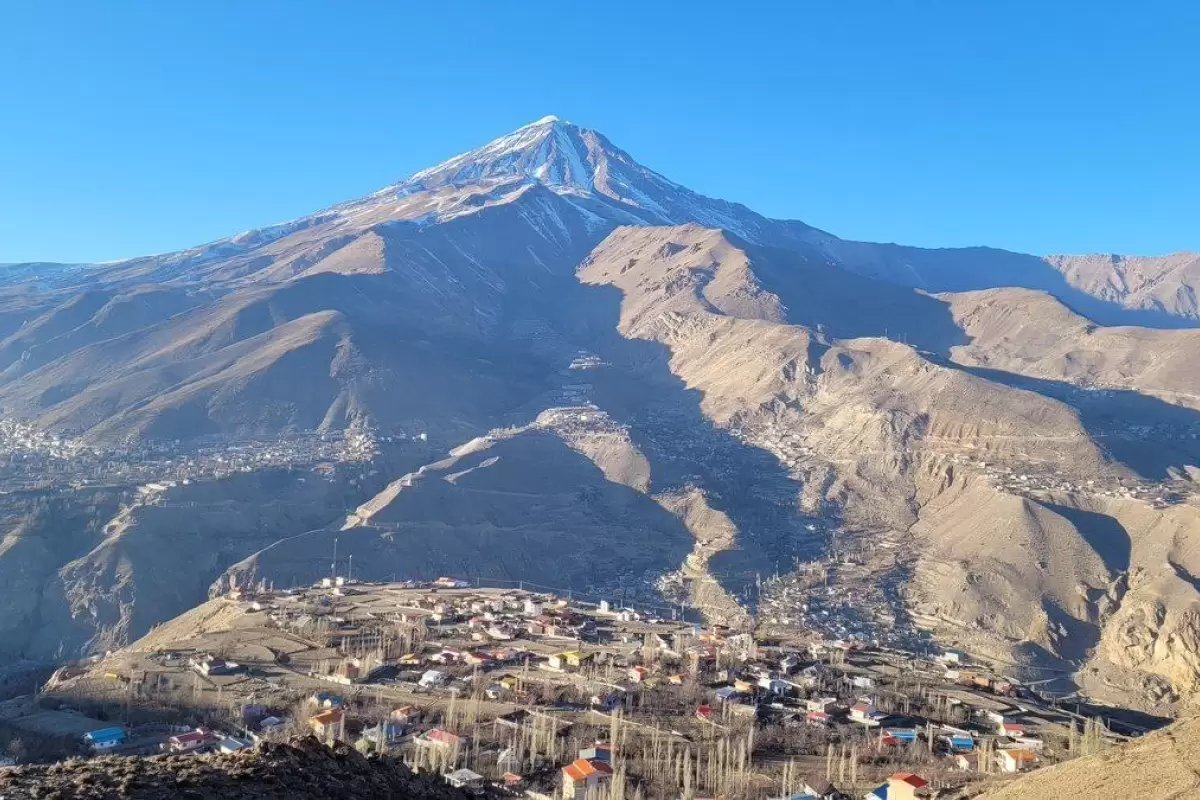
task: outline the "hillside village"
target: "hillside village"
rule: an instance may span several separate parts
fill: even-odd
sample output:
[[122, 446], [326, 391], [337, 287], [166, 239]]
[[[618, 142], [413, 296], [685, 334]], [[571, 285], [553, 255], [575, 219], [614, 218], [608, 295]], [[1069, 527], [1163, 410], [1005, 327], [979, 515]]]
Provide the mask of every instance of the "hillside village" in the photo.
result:
[[0, 705], [0, 723], [44, 755], [236, 752], [257, 743], [311, 734], [327, 743], [348, 743], [362, 752], [397, 754], [419, 771], [441, 774], [451, 785], [535, 798], [666, 797], [902, 798], [947, 796], [965, 787], [1096, 752], [1143, 731], [1146, 721], [1130, 721], [1117, 712], [1054, 702], [956, 651], [913, 655], [873, 641], [854, 630], [839, 638], [797, 624], [782, 634], [704, 625], [668, 608], [636, 608], [519, 588], [472, 587], [449, 577], [426, 583], [365, 584], [337, 576], [298, 590], [239, 586], [153, 631], [127, 649], [59, 669], [37, 696], [18, 698]]
[[73, 490], [101, 486], [124, 486], [141, 484], [141, 494], [159, 493], [180, 483], [223, 478], [235, 473], [278, 467], [312, 467], [316, 472], [328, 471], [340, 464], [367, 464], [378, 454], [380, 445], [406, 439], [420, 439], [424, 434], [377, 437], [366, 429], [333, 432], [298, 431], [263, 440], [215, 436], [182, 443], [177, 441], [149, 441], [119, 446], [92, 445], [75, 438], [58, 436], [17, 420], [0, 418], [0, 494], [50, 489]]

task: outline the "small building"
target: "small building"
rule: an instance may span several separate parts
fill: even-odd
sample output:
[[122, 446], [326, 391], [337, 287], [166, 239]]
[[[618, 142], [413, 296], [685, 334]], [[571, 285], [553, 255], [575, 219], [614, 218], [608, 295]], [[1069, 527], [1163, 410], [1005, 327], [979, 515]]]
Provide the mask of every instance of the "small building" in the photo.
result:
[[627, 675], [629, 680], [634, 683], [640, 683], [647, 677], [648, 672], [644, 666], [634, 666], [629, 668]]
[[267, 716], [260, 721], [258, 728], [260, 733], [267, 735], [281, 731], [287, 724], [287, 720], [276, 716]]
[[912, 728], [886, 728], [882, 734], [886, 737], [890, 737], [899, 743], [906, 744], [910, 744], [916, 741], [917, 737], [917, 731]]
[[429, 746], [446, 749], [465, 748], [469, 742], [468, 737], [456, 735], [443, 729], [431, 729], [418, 739], [418, 743]]
[[348, 660], [339, 664], [334, 673], [337, 678], [350, 682], [355, 682], [359, 680], [360, 676], [360, 665], [353, 660]]
[[737, 691], [736, 687], [730, 686], [726, 686], [717, 689], [714, 694], [721, 703], [740, 703], [745, 699], [745, 695]]
[[880, 724], [879, 720], [884, 716], [880, 713], [870, 701], [861, 700], [850, 707], [849, 717], [852, 721], [869, 726], [876, 726]]
[[323, 711], [309, 718], [309, 724], [317, 738], [328, 744], [344, 739], [345, 714], [341, 707], [334, 707]]
[[189, 752], [198, 750], [215, 741], [216, 737], [208, 731], [201, 729], [197, 729], [192, 731], [172, 736], [167, 740], [167, 749], [171, 752], [176, 753]]
[[94, 752], [103, 752], [114, 748], [123, 743], [127, 737], [125, 730], [119, 726], [114, 726], [88, 732], [83, 735], [83, 740]]
[[1014, 773], [1024, 771], [1035, 767], [1037, 763], [1037, 755], [1031, 751], [1022, 749], [999, 750], [996, 755], [996, 762], [1001, 771], [1007, 773]]
[[1023, 737], [1025, 733], [1025, 725], [1008, 721], [999, 723], [998, 730], [998, 734], [1014, 738]]
[[206, 656], [193, 662], [193, 668], [202, 675], [209, 676], [217, 676], [234, 674], [240, 670], [241, 666], [234, 662], [223, 659], [210, 656]]
[[804, 793], [819, 800], [828, 800], [841, 797], [842, 795], [827, 778], [817, 776], [807, 777], [802, 787]]
[[594, 746], [581, 749], [578, 753], [578, 758], [586, 760], [599, 760], [611, 764], [612, 760], [612, 753], [611, 746], [605, 742], [597, 742]]
[[915, 773], [901, 772], [890, 776], [886, 783], [866, 795], [866, 800], [913, 800], [930, 796], [929, 783]]
[[432, 688], [443, 686], [449, 679], [446, 673], [436, 670], [426, 670], [418, 681], [418, 683], [421, 687]]
[[589, 760], [580, 758], [563, 768], [563, 800], [587, 800], [601, 795], [603, 789], [613, 773], [611, 764], [597, 759]]
[[240, 716], [243, 722], [248, 722], [265, 717], [267, 713], [266, 707], [257, 703], [246, 703], [241, 706]]
[[821, 712], [828, 714], [832, 712], [836, 706], [837, 702], [836, 698], [832, 697], [822, 697], [805, 700], [805, 707], [807, 712]]
[[860, 675], [854, 677], [851, 681], [852, 686], [859, 689], [873, 689], [875, 686], [875, 682], [871, 677]]
[[969, 734], [953, 734], [948, 737], [948, 742], [950, 749], [954, 752], [969, 752], [973, 750], [975, 745], [973, 737]]
[[452, 786], [456, 788], [479, 788], [483, 786], [484, 780], [483, 776], [469, 769], [461, 768], [444, 775], [445, 780]]
[[566, 651], [550, 655], [547, 659], [547, 664], [551, 670], [564, 671], [570, 668], [576, 669], [580, 668], [590, 662], [591, 658], [591, 654], [585, 654], [579, 651]]
[[217, 746], [219, 751], [226, 754], [236, 752], [248, 748], [252, 744], [250, 740], [237, 737], [228, 736], [220, 739]]
[[959, 753], [954, 756], [954, 761], [956, 769], [963, 771], [975, 772], [979, 771], [979, 753], [974, 751], [969, 752]]
[[345, 704], [344, 698], [331, 692], [325, 691], [317, 691], [307, 699], [309, 703], [320, 708], [327, 708], [343, 707]]
[[767, 677], [765, 676], [759, 679], [758, 684], [759, 688], [763, 689], [772, 694], [783, 696], [791, 693], [792, 685], [787, 681], [777, 678]]

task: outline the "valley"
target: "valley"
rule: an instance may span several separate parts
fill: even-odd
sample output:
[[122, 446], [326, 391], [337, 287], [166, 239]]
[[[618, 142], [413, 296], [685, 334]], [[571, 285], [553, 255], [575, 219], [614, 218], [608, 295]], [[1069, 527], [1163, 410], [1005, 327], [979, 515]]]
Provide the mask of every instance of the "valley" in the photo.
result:
[[306, 217], [175, 253], [67, 269], [27, 264], [0, 272], [0, 574], [10, 581], [3, 652], [16, 663], [48, 664], [123, 647], [231, 585], [309, 586], [343, 563], [365, 582], [437, 577], [520, 582], [674, 608], [741, 630], [785, 626], [902, 649], [959, 648], [1026, 681], [1054, 675], [1053, 692], [1173, 714], [1200, 689], [1200, 394], [1194, 368], [1200, 348], [1195, 308], [1161, 300], [1170, 286], [1187, 295], [1194, 260], [1037, 257], [983, 248], [932, 250], [847, 241], [796, 221], [768, 219], [740, 205], [698, 195], [641, 165], [597, 132], [549, 117], [375, 193]]

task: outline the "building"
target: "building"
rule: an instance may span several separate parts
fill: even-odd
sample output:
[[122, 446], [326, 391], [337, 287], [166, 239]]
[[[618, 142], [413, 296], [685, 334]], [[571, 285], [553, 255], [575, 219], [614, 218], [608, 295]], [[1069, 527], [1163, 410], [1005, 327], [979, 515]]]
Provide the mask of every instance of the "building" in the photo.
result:
[[339, 664], [334, 673], [335, 677], [348, 683], [357, 682], [360, 678], [360, 667], [356, 660], [348, 660]]
[[414, 706], [406, 705], [393, 709], [389, 716], [391, 720], [402, 725], [406, 725], [413, 721], [417, 715], [417, 711]]
[[931, 796], [928, 782], [914, 773], [900, 772], [891, 776], [886, 783], [866, 795], [866, 800], [914, 800]]
[[192, 667], [202, 675], [209, 676], [229, 675], [237, 672], [241, 669], [240, 665], [234, 662], [210, 656], [206, 656], [197, 660], [193, 661]]
[[563, 779], [563, 800], [588, 800], [588, 798], [599, 797], [613, 773], [611, 765], [607, 762], [596, 759], [591, 760], [580, 758], [562, 769]]
[[973, 752], [958, 753], [954, 758], [956, 768], [963, 771], [975, 772], [979, 770], [979, 752], [971, 751]]
[[890, 737], [899, 743], [910, 744], [916, 741], [917, 737], [917, 731], [913, 728], [886, 728], [883, 733], [884, 737]]
[[605, 742], [597, 742], [594, 746], [587, 748], [581, 749], [578, 754], [578, 758], [586, 760], [599, 760], [611, 764], [612, 760], [612, 753], [611, 746]]
[[321, 708], [326, 708], [343, 707], [345, 703], [344, 699], [338, 695], [325, 691], [318, 691], [309, 697], [309, 703]]
[[438, 670], [428, 670], [422, 674], [418, 682], [421, 687], [430, 688], [441, 686], [448, 682], [449, 676], [445, 673]]
[[758, 687], [772, 694], [783, 696], [791, 693], [793, 687], [789, 682], [781, 679], [764, 676], [759, 679], [758, 683]]
[[999, 723], [998, 732], [1001, 735], [1015, 738], [1024, 736], [1025, 732], [1025, 725], [1008, 721]]
[[827, 778], [814, 776], [806, 779], [803, 788], [803, 793], [820, 800], [828, 800], [831, 798], [841, 797], [841, 794]]
[[880, 724], [879, 720], [883, 717], [869, 700], [861, 700], [850, 707], [849, 716], [852, 721], [869, 726], [876, 726]]
[[875, 682], [871, 677], [859, 675], [861, 676], [855, 676], [851, 681], [852, 686], [859, 689], [873, 689], [875, 686]]
[[327, 744], [344, 740], [344, 732], [345, 716], [342, 707], [333, 707], [325, 710], [311, 717], [308, 722], [316, 737]]
[[209, 732], [202, 729], [197, 729], [189, 732], [172, 736], [167, 741], [167, 749], [173, 753], [191, 752], [200, 749], [216, 740], [215, 736]]
[[946, 740], [952, 752], [969, 752], [974, 750], [975, 744], [973, 736], [968, 733], [953, 733]]
[[123, 727], [115, 726], [88, 732], [82, 736], [85, 743], [89, 745], [93, 751], [98, 752], [106, 751], [121, 745], [126, 739], [126, 733]]
[[591, 655], [583, 653], [579, 651], [567, 651], [554, 654], [547, 658], [547, 664], [550, 669], [560, 671], [565, 671], [569, 668], [577, 669], [587, 664], [591, 659]]
[[1031, 751], [1020, 749], [1000, 750], [996, 755], [996, 763], [1002, 772], [1014, 773], [1030, 769], [1037, 765], [1037, 755]]
[[417, 740], [420, 744], [447, 749], [462, 748], [466, 747], [469, 742], [468, 737], [457, 735], [441, 729], [431, 729]]
[[223, 737], [218, 743], [218, 748], [221, 753], [233, 753], [251, 746], [250, 740], [236, 737]]
[[715, 696], [722, 703], [740, 703], [747, 697], [742, 693], [737, 691], [735, 687], [731, 686], [719, 687], [715, 692]]
[[483, 776], [469, 769], [462, 768], [444, 775], [445, 780], [452, 786], [456, 788], [479, 788], [483, 786], [484, 780]]
[[837, 703], [836, 697], [822, 697], [805, 700], [805, 707], [807, 712], [821, 712], [827, 714], [832, 713]]
[[259, 724], [259, 732], [266, 735], [282, 731], [287, 726], [287, 720], [276, 716], [266, 716]]

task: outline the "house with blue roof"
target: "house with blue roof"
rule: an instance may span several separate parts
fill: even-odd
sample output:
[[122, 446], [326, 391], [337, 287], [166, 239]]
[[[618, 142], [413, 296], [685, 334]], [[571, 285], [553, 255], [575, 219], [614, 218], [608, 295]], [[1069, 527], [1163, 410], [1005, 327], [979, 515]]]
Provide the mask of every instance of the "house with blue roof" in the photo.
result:
[[114, 726], [88, 732], [83, 735], [83, 741], [95, 751], [99, 752], [114, 748], [126, 741], [127, 735], [123, 727]]

